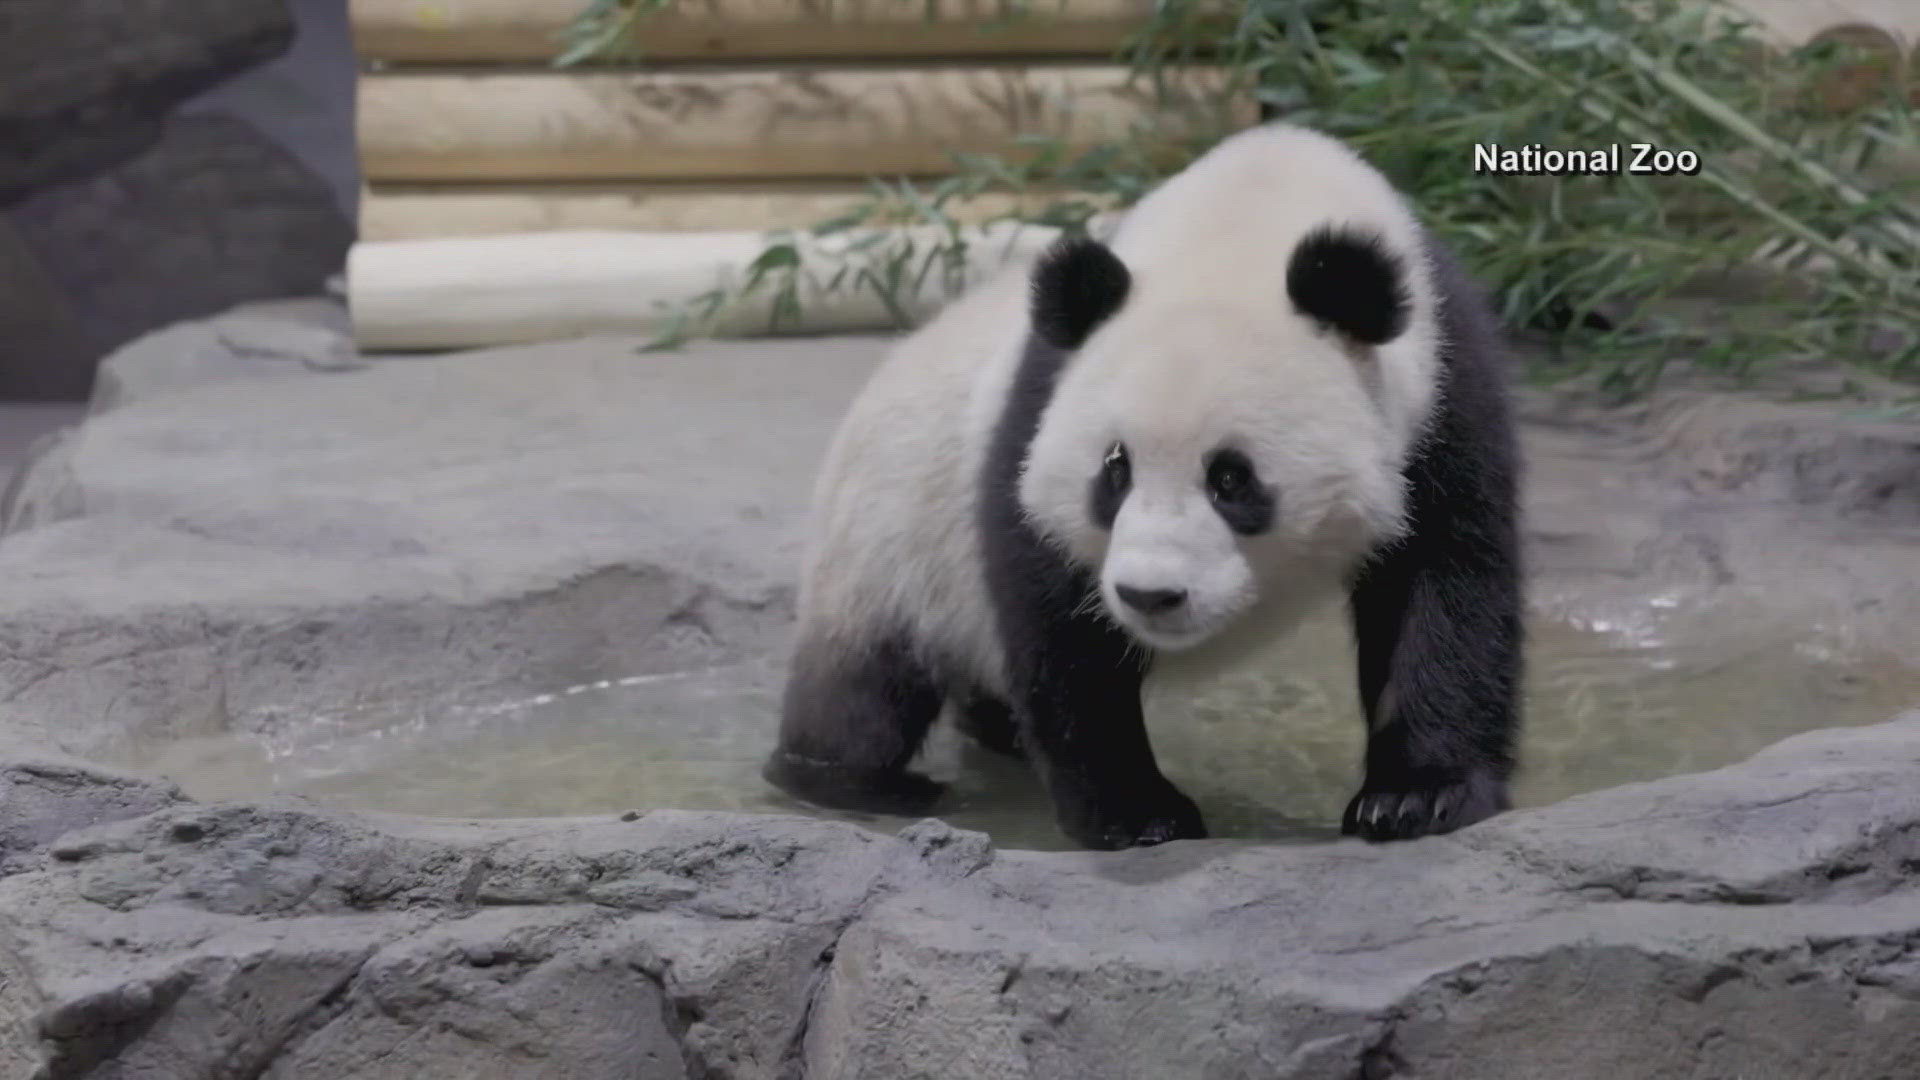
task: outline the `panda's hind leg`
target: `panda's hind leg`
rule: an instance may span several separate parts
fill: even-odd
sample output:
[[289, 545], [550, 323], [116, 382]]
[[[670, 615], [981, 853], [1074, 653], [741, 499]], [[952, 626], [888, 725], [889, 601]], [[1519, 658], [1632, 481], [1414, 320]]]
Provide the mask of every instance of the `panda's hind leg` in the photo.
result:
[[904, 635], [878, 635], [851, 643], [823, 633], [803, 631], [785, 688], [778, 745], [763, 770], [764, 778], [790, 795], [822, 807], [873, 813], [916, 814], [925, 812], [943, 792], [943, 785], [910, 768], [945, 700], [940, 684]]

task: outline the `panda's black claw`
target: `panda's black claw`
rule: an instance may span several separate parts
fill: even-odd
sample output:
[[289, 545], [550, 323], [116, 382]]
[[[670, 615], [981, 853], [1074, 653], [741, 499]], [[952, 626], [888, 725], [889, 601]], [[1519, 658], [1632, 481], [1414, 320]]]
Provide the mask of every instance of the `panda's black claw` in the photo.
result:
[[877, 814], [916, 816], [928, 812], [944, 793], [946, 785], [911, 770], [882, 771], [857, 769], [783, 752], [776, 752], [762, 769], [762, 776], [771, 784], [795, 798], [823, 808]]
[[1350, 801], [1343, 816], [1342, 833], [1375, 842], [1410, 839], [1448, 833], [1485, 819], [1507, 809], [1509, 804], [1505, 781], [1483, 770], [1464, 774], [1420, 779], [1402, 784], [1376, 786], [1371, 783]]
[[1125, 846], [1151, 846], [1180, 839], [1200, 839], [1206, 837], [1206, 828], [1195, 807], [1191, 814], [1183, 813], [1150, 819], [1140, 826], [1138, 831]]

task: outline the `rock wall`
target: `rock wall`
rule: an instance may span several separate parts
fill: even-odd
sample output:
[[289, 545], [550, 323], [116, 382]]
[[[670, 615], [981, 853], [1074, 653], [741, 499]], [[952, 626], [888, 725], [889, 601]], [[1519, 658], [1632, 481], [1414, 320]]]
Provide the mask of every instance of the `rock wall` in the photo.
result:
[[358, 184], [352, 121], [354, 67], [343, 0], [141, 0], [10, 0], [0, 18], [0, 345], [0, 399], [84, 400], [97, 361], [112, 349], [147, 330], [250, 300], [318, 294], [341, 269], [353, 238]]
[[1584, 1077], [1894, 1080], [1920, 1058], [1920, 713], [1883, 725], [1802, 735], [1727, 770], [1607, 791], [1408, 845], [1188, 843], [1114, 854], [997, 853], [982, 836], [923, 821], [894, 838], [819, 820], [663, 811], [602, 820], [467, 822], [356, 818], [295, 803], [195, 806], [168, 788], [57, 759], [0, 755], [0, 1074], [37, 1077], [496, 1078], [792, 1078], [1116, 1080], [1204, 1077], [1274, 1080], [1530, 1080]]

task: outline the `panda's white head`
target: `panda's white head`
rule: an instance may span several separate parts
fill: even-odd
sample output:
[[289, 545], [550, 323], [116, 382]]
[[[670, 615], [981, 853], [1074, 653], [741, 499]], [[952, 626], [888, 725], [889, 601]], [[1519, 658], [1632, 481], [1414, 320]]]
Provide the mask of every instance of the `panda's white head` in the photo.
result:
[[[1060, 243], [1041, 261], [1033, 276], [1033, 331], [1043, 342], [1070, 353], [1031, 443], [1019, 487], [1027, 520], [1080, 565], [1098, 569], [1100, 599], [1108, 615], [1146, 646], [1171, 653], [1200, 646], [1249, 618], [1279, 620], [1299, 603], [1340, 584], [1366, 553], [1402, 530], [1405, 461], [1431, 407], [1438, 368], [1432, 294], [1416, 227], [1382, 180], [1349, 154], [1333, 159], [1320, 192], [1264, 182], [1274, 147], [1261, 145], [1192, 182], [1207, 157], [1142, 202], [1109, 247], [1091, 238]], [[1323, 138], [1307, 132], [1311, 165], [1328, 166]], [[1299, 128], [1280, 128], [1291, 161], [1300, 165]], [[1357, 164], [1374, 185], [1355, 189], [1346, 174]]]

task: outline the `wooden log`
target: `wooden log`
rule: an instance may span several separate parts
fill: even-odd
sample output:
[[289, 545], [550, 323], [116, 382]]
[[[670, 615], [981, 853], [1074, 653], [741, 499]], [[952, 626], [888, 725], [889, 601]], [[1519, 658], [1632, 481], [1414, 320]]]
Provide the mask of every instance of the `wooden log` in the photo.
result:
[[1169, 72], [1173, 98], [1160, 101], [1152, 85], [1116, 65], [668, 71], [639, 74], [375, 74], [360, 79], [359, 138], [363, 171], [370, 181], [824, 178], [941, 174], [950, 171], [953, 151], [1016, 153], [1019, 135], [1051, 135], [1081, 148], [1147, 123], [1169, 138], [1214, 124], [1244, 125], [1255, 117], [1251, 101], [1223, 102], [1220, 71], [1201, 68]]
[[[1154, 0], [1039, 0], [1020, 12], [1014, 0], [675, 0], [662, 10], [642, 16], [636, 43], [642, 57], [658, 60], [1110, 55], [1150, 16]], [[585, 10], [588, 0], [349, 0], [356, 45], [363, 58], [389, 63], [545, 63], [563, 52], [562, 31]], [[1912, 41], [1920, 41], [1920, 5], [1911, 0], [1733, 0], [1731, 8], [1747, 13], [1791, 45], [1804, 42], [1823, 29], [1850, 21], [1875, 25]]]
[[1797, 45], [1810, 41], [1823, 31], [1845, 24], [1861, 24], [1872, 26], [1909, 40], [1920, 39], [1920, 4], [1910, 0], [1732, 0], [1731, 8], [1744, 13], [1784, 44]]
[[1874, 26], [1855, 23], [1829, 27], [1814, 35], [1808, 42], [1809, 47], [1830, 46], [1838, 59], [1834, 66], [1819, 72], [1805, 89], [1812, 105], [1830, 114], [1848, 113], [1886, 99], [1890, 93], [1904, 93], [1906, 77], [1902, 41], [1888, 31]]
[[[366, 352], [474, 348], [600, 334], [659, 334], [690, 299], [740, 281], [746, 267], [767, 249], [765, 237], [752, 231], [682, 233], [572, 232], [358, 244], [348, 259], [348, 293], [359, 347]], [[851, 237], [805, 248], [798, 319], [775, 326], [771, 292], [724, 310], [706, 331], [716, 336], [754, 335], [776, 330], [793, 333], [879, 331], [895, 325], [893, 309], [876, 293], [866, 288], [824, 288], [842, 266], [874, 265], [904, 241], [923, 253], [944, 238], [943, 231], [923, 227], [889, 231], [886, 242], [849, 254]], [[1053, 229], [1003, 224], [974, 232], [964, 279], [955, 286], [977, 282], [1013, 260], [1031, 258], [1057, 235]], [[924, 317], [951, 293], [931, 284], [914, 295], [895, 298], [912, 319]]]
[[[640, 183], [508, 185], [407, 185], [376, 187], [361, 197], [360, 238], [364, 241], [406, 240], [556, 231], [668, 231], [727, 230], [750, 231], [808, 228], [843, 216], [876, 200], [870, 186], [844, 182], [746, 183]], [[996, 193], [944, 202], [939, 211], [960, 222], [976, 224], [1019, 210], [1036, 211], [1060, 197], [1058, 192], [1036, 191], [1019, 195]], [[911, 219], [906, 206], [894, 198], [882, 202], [903, 223]]]
[[[641, 17], [635, 42], [641, 57], [657, 60], [749, 58], [760, 59], [1009, 56], [1032, 55], [1111, 56], [1152, 11], [1153, 0], [1040, 0], [1018, 15], [1011, 0], [680, 0], [664, 9]], [[587, 0], [351, 0], [350, 11], [357, 48], [363, 58], [391, 63], [523, 63], [551, 61], [563, 51], [562, 30], [586, 9]]]

